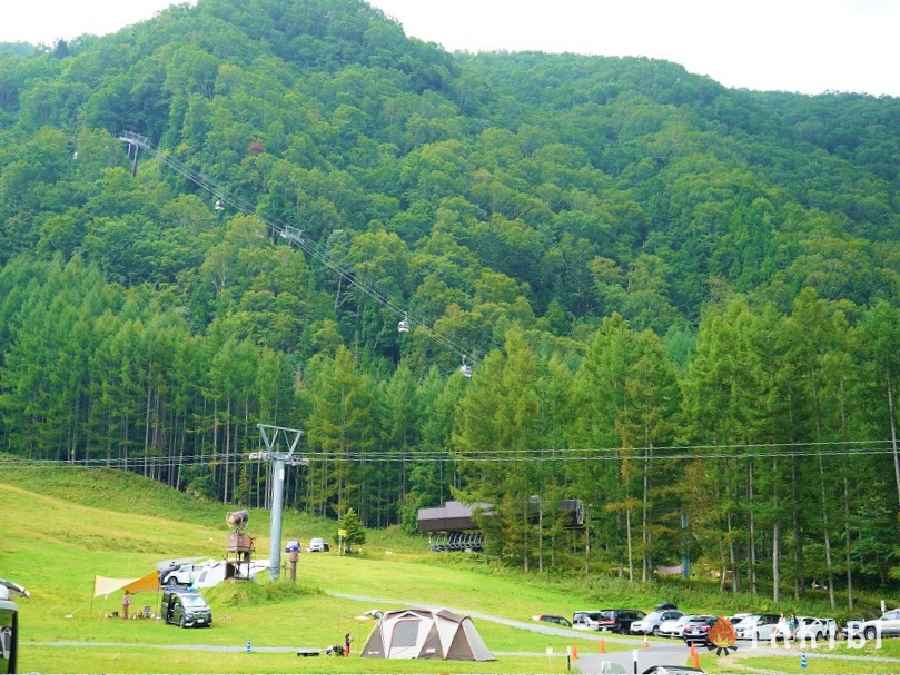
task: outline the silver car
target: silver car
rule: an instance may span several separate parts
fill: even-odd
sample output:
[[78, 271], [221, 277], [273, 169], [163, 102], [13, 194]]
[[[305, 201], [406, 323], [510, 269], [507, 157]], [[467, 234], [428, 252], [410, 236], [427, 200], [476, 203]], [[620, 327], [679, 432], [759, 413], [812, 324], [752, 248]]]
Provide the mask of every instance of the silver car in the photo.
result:
[[309, 545], [307, 547], [307, 552], [311, 553], [314, 552], [328, 552], [328, 546], [324, 539], [320, 537], [315, 537], [310, 539]]

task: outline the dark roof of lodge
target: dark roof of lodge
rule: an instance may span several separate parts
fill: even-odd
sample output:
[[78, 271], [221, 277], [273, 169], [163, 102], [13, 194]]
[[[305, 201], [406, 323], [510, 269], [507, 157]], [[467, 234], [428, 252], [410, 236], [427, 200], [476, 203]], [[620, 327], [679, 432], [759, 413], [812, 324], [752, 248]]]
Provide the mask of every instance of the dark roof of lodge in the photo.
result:
[[422, 508], [418, 510], [417, 515], [418, 530], [425, 532], [437, 532], [451, 530], [460, 530], [477, 529], [474, 514], [476, 509], [488, 512], [494, 507], [487, 503], [477, 503], [468, 505], [455, 501], [448, 501], [444, 505], [436, 507]]

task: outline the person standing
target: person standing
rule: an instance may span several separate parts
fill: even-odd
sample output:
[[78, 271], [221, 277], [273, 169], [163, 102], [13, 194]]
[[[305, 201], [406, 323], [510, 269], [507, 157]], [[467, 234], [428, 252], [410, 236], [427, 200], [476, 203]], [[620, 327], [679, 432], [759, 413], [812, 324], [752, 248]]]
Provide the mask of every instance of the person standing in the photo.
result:
[[346, 633], [344, 639], [344, 656], [350, 656], [350, 650], [352, 639], [351, 633]]
[[124, 620], [128, 620], [129, 616], [129, 609], [131, 602], [131, 594], [126, 590], [123, 595], [122, 602], [122, 614]]

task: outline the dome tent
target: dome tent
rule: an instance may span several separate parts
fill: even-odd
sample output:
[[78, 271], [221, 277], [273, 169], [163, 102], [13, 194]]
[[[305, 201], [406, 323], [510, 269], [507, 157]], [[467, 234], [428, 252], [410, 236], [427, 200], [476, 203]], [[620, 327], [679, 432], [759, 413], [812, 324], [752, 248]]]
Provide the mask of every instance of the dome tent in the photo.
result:
[[375, 626], [362, 651], [362, 656], [367, 657], [395, 659], [436, 659], [449, 660], [492, 661], [496, 659], [489, 650], [469, 617], [442, 610], [438, 611], [415, 609], [386, 612]]

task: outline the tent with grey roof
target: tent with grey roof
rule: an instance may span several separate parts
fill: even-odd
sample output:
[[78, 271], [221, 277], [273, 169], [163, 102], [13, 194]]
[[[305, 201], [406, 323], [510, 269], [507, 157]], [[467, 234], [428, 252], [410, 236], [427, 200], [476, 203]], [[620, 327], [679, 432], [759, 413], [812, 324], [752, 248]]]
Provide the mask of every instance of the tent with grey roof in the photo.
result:
[[428, 659], [482, 661], [494, 661], [494, 657], [477, 631], [470, 617], [456, 614], [445, 610], [438, 611], [415, 609], [386, 612], [378, 622], [369, 637], [362, 651], [362, 656], [367, 657], [395, 659]]

